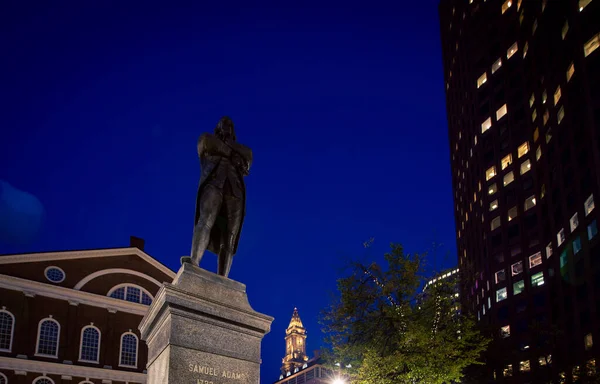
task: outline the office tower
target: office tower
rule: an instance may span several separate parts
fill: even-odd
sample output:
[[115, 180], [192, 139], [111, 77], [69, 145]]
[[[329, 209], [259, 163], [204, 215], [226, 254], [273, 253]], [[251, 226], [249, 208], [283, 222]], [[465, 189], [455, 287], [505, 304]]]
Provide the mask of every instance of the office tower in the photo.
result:
[[597, 223], [600, 214], [594, 202], [600, 198], [600, 0], [442, 0], [439, 6], [447, 109], [457, 243], [461, 282], [463, 311], [471, 312], [495, 339], [485, 359], [489, 379], [501, 382], [572, 382], [594, 374], [600, 341], [600, 250]]

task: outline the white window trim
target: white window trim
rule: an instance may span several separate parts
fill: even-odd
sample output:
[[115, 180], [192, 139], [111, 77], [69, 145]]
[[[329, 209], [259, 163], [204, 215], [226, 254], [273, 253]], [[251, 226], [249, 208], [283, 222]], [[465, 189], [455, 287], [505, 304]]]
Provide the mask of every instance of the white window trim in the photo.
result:
[[[149, 296], [152, 300], [153, 302], [154, 300], [154, 296], [148, 291], [144, 288], [136, 284], [130, 283], [122, 283], [117, 285], [110, 289], [107, 295], [109, 298], [113, 292], [120, 288], [124, 287], [132, 287], [140, 289], [140, 292], [142, 292]], [[140, 302], [136, 304], [141, 304], [142, 296], [140, 293]], [[127, 288], [126, 288], [125, 293], [125, 298], [126, 296]], [[122, 300], [126, 301], [128, 300], [124, 299]]]
[[86, 380], [82, 381], [78, 384], [94, 384], [93, 382]]
[[8, 384], [8, 380], [7, 378], [5, 374], [4, 376], [4, 374], [0, 372], [0, 377], [4, 378], [6, 384], [7, 382]]
[[[119, 362], [118, 366], [120, 367], [133, 368], [137, 368], [138, 363], [139, 351], [139, 340], [136, 334], [132, 332], [126, 332], [121, 335], [120, 341], [119, 356]], [[122, 359], [123, 339], [125, 335], [132, 335], [135, 337], [136, 343], [136, 355], [135, 353], [136, 360], [135, 365], [129, 365], [123, 364], [121, 363]]]
[[[50, 282], [54, 284], [58, 284], [63, 282], [65, 280], [66, 276], [66, 274], [63, 269], [57, 266], [48, 266], [44, 271], [44, 277]], [[47, 273], [49, 269], [57, 269], [61, 271], [63, 275], [62, 279], [59, 281], [54, 281], [50, 280], [47, 276]]]
[[36, 384], [38, 380], [45, 379], [49, 381], [53, 384], [55, 384], [54, 380], [53, 380], [49, 377], [44, 375], [36, 378], [32, 381], [32, 384]]
[[162, 287], [162, 284], [157, 280], [145, 274], [138, 271], [128, 269], [118, 268], [112, 268], [110, 269], [100, 270], [89, 275], [84, 278], [75, 285], [74, 290], [81, 290], [85, 284], [94, 279], [98, 277], [110, 274], [127, 274], [137, 276], [145, 279], [153, 283], [158, 287]]
[[[529, 256], [529, 268], [531, 269], [543, 264], [543, 257], [541, 252], [537, 252], [534, 254]], [[540, 260], [540, 263], [532, 266], [532, 258], [537, 257], [535, 256], [539, 256]]]
[[14, 315], [9, 311], [4, 308], [6, 307], [2, 307], [2, 309], [0, 309], [0, 313], [4, 312], [8, 314], [12, 319], [12, 323], [10, 339], [9, 348], [7, 349], [0, 348], [1, 353], [2, 352], [12, 352], [12, 348], [14, 337], [14, 332], [16, 321]]
[[[86, 326], [84, 326], [81, 331], [80, 336], [79, 362], [94, 363], [99, 363], [99, 359], [101, 344], [101, 337], [102, 333], [101, 333], [100, 329], [92, 324]], [[91, 328], [95, 329], [98, 333], [98, 347], [95, 360], [88, 360], [82, 359], [83, 345], [83, 337], [85, 330]]]
[[[34, 356], [46, 357], [53, 358], [58, 358], [58, 354], [60, 345], [60, 336], [61, 326], [59, 322], [53, 318], [52, 317], [48, 317], [43, 319], [38, 323], [38, 328], [37, 335], [35, 352]], [[56, 355], [50, 355], [46, 354], [38, 353], [39, 344], [40, 340], [40, 336], [41, 326], [44, 322], [49, 320], [52, 321], [58, 325], [58, 329], [56, 351]]]

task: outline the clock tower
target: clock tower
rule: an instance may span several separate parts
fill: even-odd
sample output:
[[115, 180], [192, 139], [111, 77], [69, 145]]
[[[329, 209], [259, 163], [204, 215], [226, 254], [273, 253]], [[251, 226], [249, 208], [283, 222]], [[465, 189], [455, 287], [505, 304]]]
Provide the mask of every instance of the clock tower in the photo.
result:
[[285, 341], [286, 345], [286, 352], [281, 369], [282, 373], [285, 377], [288, 373], [293, 374], [297, 367], [299, 371], [308, 360], [306, 353], [306, 331], [299, 316], [297, 308], [295, 308], [289, 325], [286, 331]]

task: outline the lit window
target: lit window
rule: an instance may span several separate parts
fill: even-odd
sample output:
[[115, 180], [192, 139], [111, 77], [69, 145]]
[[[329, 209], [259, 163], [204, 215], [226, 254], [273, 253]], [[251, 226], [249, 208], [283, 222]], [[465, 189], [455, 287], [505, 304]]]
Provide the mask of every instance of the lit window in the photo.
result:
[[577, 236], [573, 241], [573, 253], [576, 254], [580, 252], [582, 248], [581, 244], [581, 240], [579, 236]]
[[515, 276], [523, 272], [523, 263], [524, 262], [520, 261], [511, 265], [511, 272], [512, 276]]
[[544, 112], [543, 117], [543, 125], [545, 126], [547, 123], [549, 119], [549, 112], [547, 108]]
[[484, 84], [486, 83], [487, 79], [487, 75], [486, 73], [482, 73], [484, 74], [480, 76], [477, 81], [477, 88], [479, 88]]
[[489, 211], [493, 211], [498, 208], [498, 201], [497, 199], [491, 202], [489, 207]]
[[137, 357], [138, 339], [136, 335], [130, 332], [124, 333], [121, 337], [121, 345], [119, 362], [119, 366], [133, 367], [137, 367]]
[[502, 6], [502, 14], [504, 14], [512, 5], [512, 1], [510, 0], [508, 0], [504, 2]]
[[562, 28], [562, 37], [563, 41], [565, 39], [569, 29], [569, 26], [568, 21], [565, 21], [565, 23]]
[[540, 159], [542, 155], [541, 146], [538, 145], [538, 146], [536, 150], [536, 161], [540, 161], [538, 160]]
[[550, 243], [546, 246], [545, 251], [546, 249], [546, 257], [549, 258], [553, 253], [552, 243]]
[[535, 121], [537, 117], [537, 111], [534, 109], [532, 113], [532, 121]]
[[83, 328], [81, 333], [80, 352], [80, 356], [78, 360], [88, 362], [98, 362], [99, 360], [100, 335], [100, 331], [92, 325]]
[[594, 202], [594, 198], [592, 193], [586, 200], [584, 204], [585, 217], [586, 216], [595, 208]]
[[544, 92], [542, 94], [542, 104], [545, 104], [547, 100], [547, 93], [544, 89]]
[[523, 0], [518, 0], [517, 9], [518, 10], [520, 10], [521, 5], [522, 1]]
[[513, 295], [517, 295], [523, 292], [524, 288], [524, 282], [525, 281], [521, 280], [516, 282], [513, 284]]
[[503, 186], [506, 186], [514, 181], [514, 175], [513, 171], [511, 171], [504, 175], [503, 180]]
[[539, 272], [531, 276], [531, 286], [534, 287], [542, 286], [544, 283], [544, 279], [543, 272]]
[[543, 356], [538, 358], [538, 362], [539, 366], [546, 366], [547, 364], [546, 358]]
[[118, 299], [146, 305], [150, 305], [153, 299], [149, 292], [142, 288], [141, 287], [128, 284], [120, 284], [110, 290], [108, 296]]
[[38, 328], [38, 334], [36, 351], [36, 355], [39, 355], [49, 357], [57, 357], [60, 333], [60, 326], [58, 322], [51, 318], [47, 318], [40, 321]]
[[571, 63], [567, 70], [567, 76], [566, 74], [567, 82], [570, 81], [575, 71], [574, 64], [575, 63]]
[[488, 189], [488, 195], [492, 195], [496, 193], [497, 191], [497, 187], [495, 182], [494, 184], [490, 185]]
[[486, 181], [489, 180], [495, 176], [496, 176], [496, 171], [495, 166], [491, 166], [486, 172]]
[[535, 101], [535, 95], [533, 92], [532, 94], [529, 101], [530, 107], [533, 107], [533, 105]]
[[528, 42], [526, 42], [523, 48], [523, 58], [525, 58], [527, 54], [528, 50]]
[[546, 143], [550, 143], [548, 142], [550, 141], [552, 137], [552, 133], [551, 128], [548, 128], [548, 129], [545, 135], [546, 141]]
[[499, 108], [496, 112], [496, 118], [497, 122], [499, 120], [507, 114], [507, 106], [505, 103], [503, 106]]
[[578, 216], [578, 215], [576, 212], [570, 219], [570, 229], [572, 233], [577, 227], [579, 223]]
[[564, 229], [561, 228], [557, 234], [557, 244], [558, 246], [562, 245], [562, 244], [565, 240], [565, 234]]
[[502, 64], [502, 59], [500, 58], [493, 63], [492, 68], [492, 74], [493, 74], [498, 70], [501, 68]]
[[535, 34], [535, 33], [537, 29], [538, 24], [537, 19], [535, 19], [532, 27], [532, 35]]
[[504, 269], [501, 270], [496, 272], [495, 275], [495, 280], [496, 284], [498, 284], [504, 282], [506, 279], [506, 274]]
[[516, 41], [507, 51], [507, 59], [509, 59], [517, 52], [518, 48], [518, 44]]
[[564, 106], [561, 106], [558, 112], [557, 113], [557, 123], [559, 124], [561, 123], [563, 119], [565, 114], [564, 110]]
[[3, 308], [0, 312], [0, 351], [5, 352], [11, 352], [14, 329], [15, 320], [13, 314]]
[[512, 164], [512, 156], [513, 155], [509, 154], [508, 155], [501, 159], [501, 169], [503, 170], [505, 169]]
[[505, 288], [501, 288], [496, 291], [496, 301], [499, 302], [506, 299], [507, 297], [507, 289]]
[[536, 205], [536, 199], [535, 195], [532, 195], [525, 200], [524, 205], [524, 211], [526, 211], [532, 208]]
[[533, 133], [533, 138], [534, 142], [538, 142], [537, 141], [539, 137], [539, 128], [536, 127]]
[[509, 377], [513, 376], [513, 373], [512, 364], [508, 364], [503, 370], [503, 376], [505, 377]]
[[522, 175], [529, 171], [531, 168], [531, 163], [529, 159], [528, 159], [521, 164], [520, 169], [520, 174]]
[[592, 0], [579, 0], [579, 11], [583, 11], [584, 8], [591, 3]]
[[542, 12], [544, 11], [547, 4], [547, 0], [543, 0], [542, 3]]
[[568, 261], [568, 256], [566, 248], [560, 255], [559, 262], [560, 260], [560, 268], [562, 268], [566, 265]]
[[560, 100], [561, 96], [561, 90], [560, 86], [558, 86], [554, 94], [554, 102], [555, 106], [557, 105], [559, 100]]
[[491, 225], [491, 229], [492, 231], [500, 227], [501, 221], [499, 216], [493, 219], [492, 218]]
[[542, 264], [542, 255], [540, 251], [529, 257], [529, 267], [530, 269]]
[[528, 142], [525, 142], [519, 146], [518, 149], [518, 158], [520, 158], [529, 152], [530, 147]]
[[500, 335], [502, 338], [506, 338], [510, 336], [510, 325], [505, 325], [507, 326], [502, 326], [500, 329]]
[[509, 209], [507, 217], [508, 217], [508, 221], [511, 221], [517, 217], [517, 207], [511, 207], [513, 208]]
[[519, 368], [520, 371], [523, 372], [528, 372], [531, 370], [530, 365], [530, 361], [528, 360], [524, 360], [526, 361], [520, 361]]
[[492, 125], [491, 117], [487, 119], [481, 124], [482, 133], [483, 133], [489, 129]]
[[584, 345], [586, 350], [588, 350], [592, 348], [593, 344], [593, 338], [591, 333], [587, 334], [586, 334], [584, 338]]

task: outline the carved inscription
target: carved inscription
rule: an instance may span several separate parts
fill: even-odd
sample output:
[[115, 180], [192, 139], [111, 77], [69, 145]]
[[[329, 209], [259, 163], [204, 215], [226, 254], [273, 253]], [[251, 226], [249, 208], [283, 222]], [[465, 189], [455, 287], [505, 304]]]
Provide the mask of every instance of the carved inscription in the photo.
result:
[[[225, 370], [220, 370], [216, 368], [198, 364], [189, 363], [188, 368], [190, 372], [197, 373], [208, 376], [223, 378], [234, 380], [245, 380], [247, 377], [247, 375], [243, 373]], [[204, 379], [197, 379], [196, 384], [214, 384], [213, 380], [209, 380], [202, 378]]]

